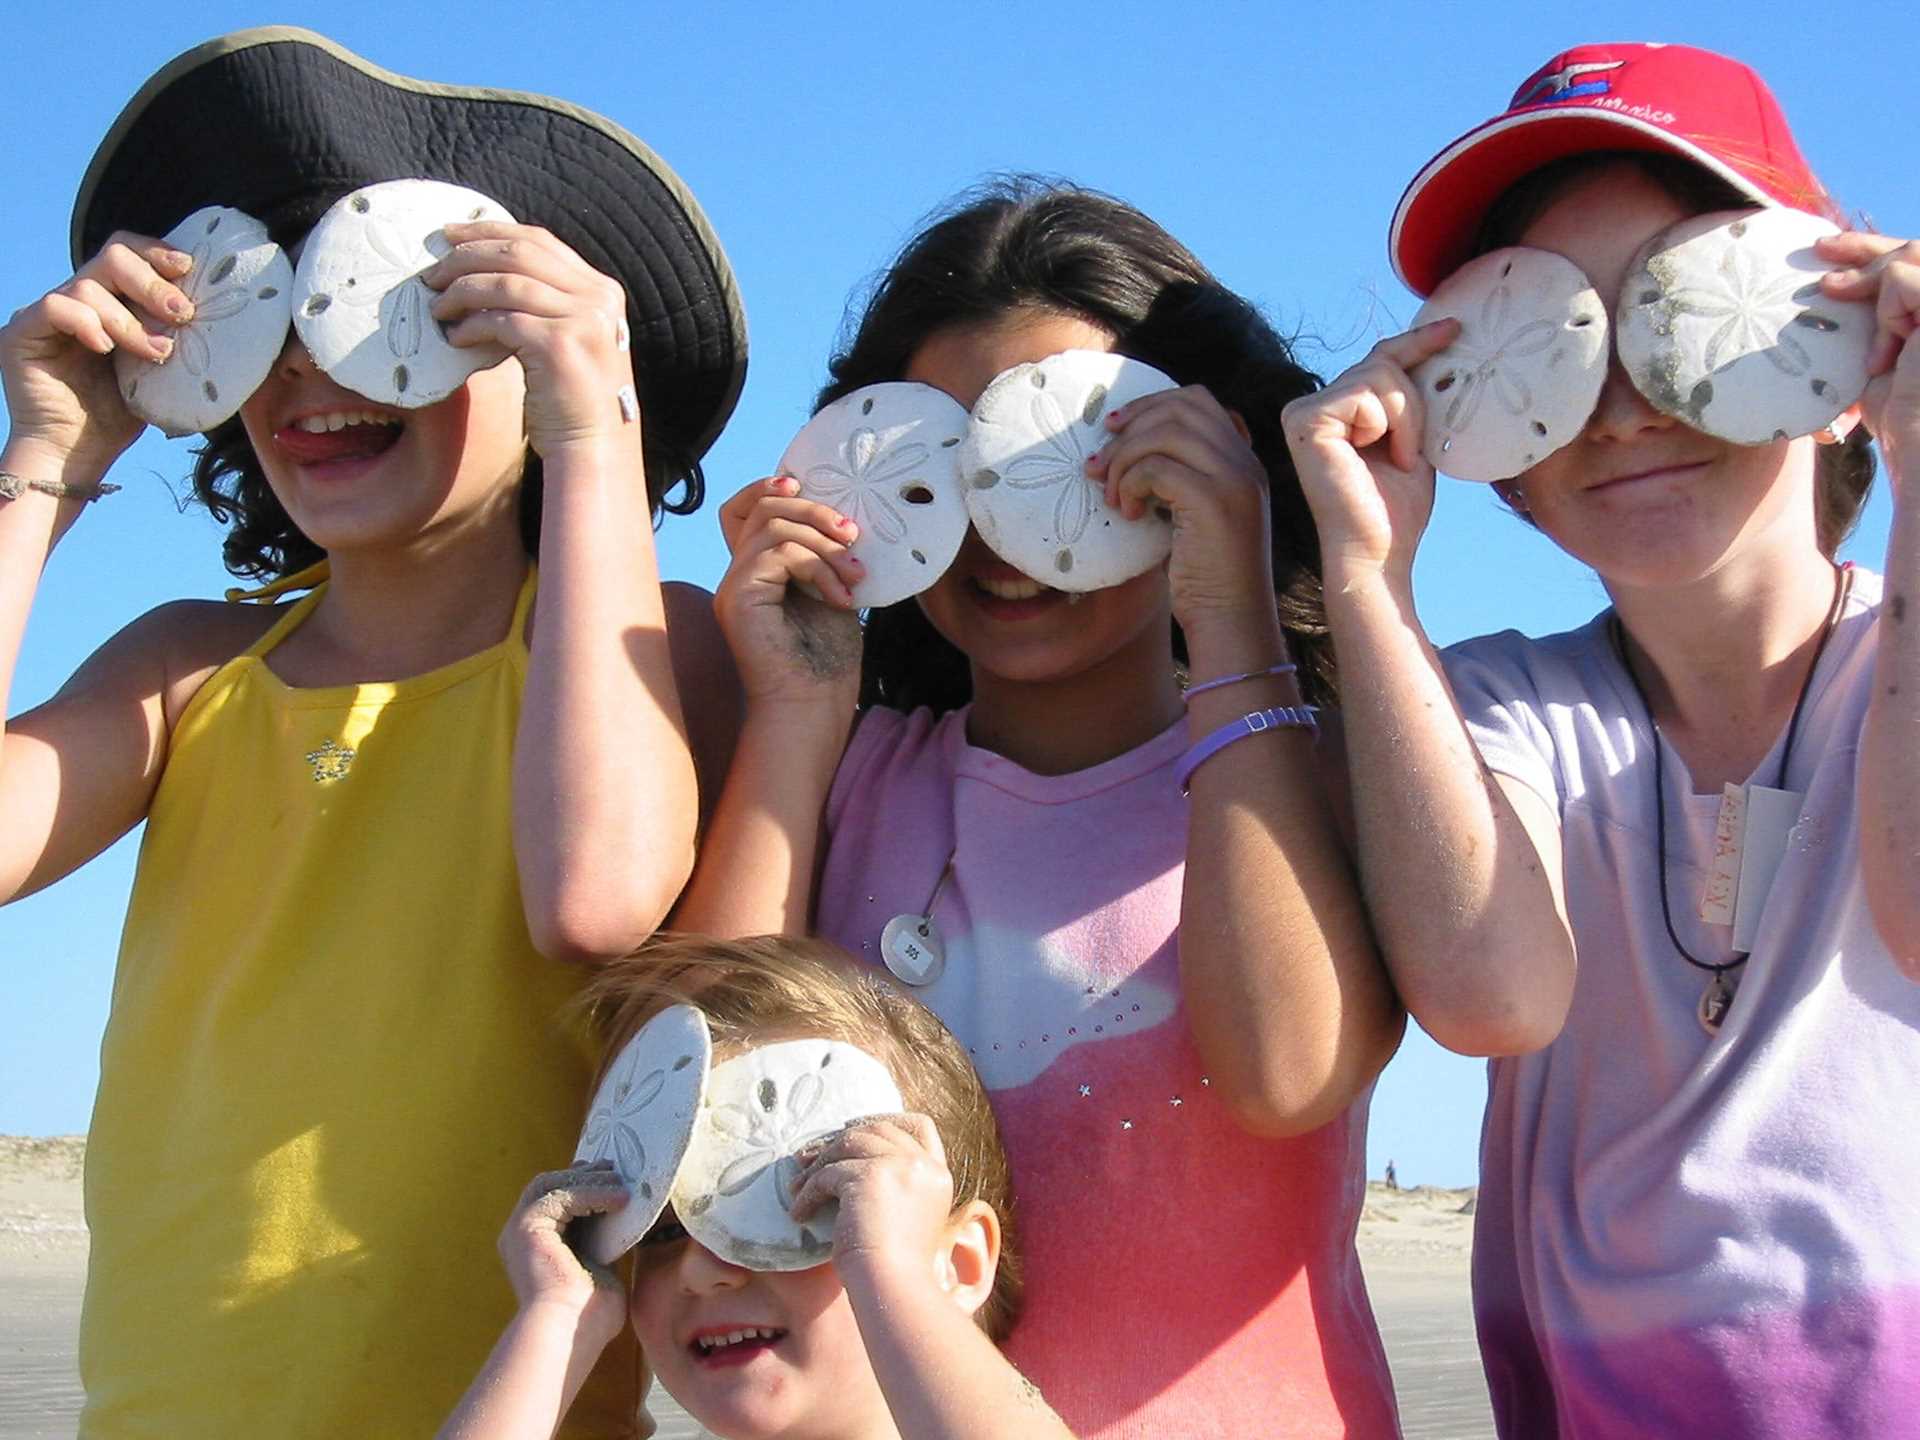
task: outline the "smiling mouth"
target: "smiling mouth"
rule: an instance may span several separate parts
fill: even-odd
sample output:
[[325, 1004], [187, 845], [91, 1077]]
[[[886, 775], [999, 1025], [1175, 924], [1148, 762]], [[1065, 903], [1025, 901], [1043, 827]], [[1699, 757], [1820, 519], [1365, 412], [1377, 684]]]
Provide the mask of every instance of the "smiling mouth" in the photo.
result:
[[710, 1359], [722, 1356], [743, 1357], [769, 1347], [785, 1337], [786, 1331], [769, 1327], [756, 1327], [750, 1326], [723, 1332], [714, 1332], [696, 1336], [688, 1346], [699, 1359]]
[[298, 464], [313, 465], [372, 458], [393, 447], [405, 429], [404, 422], [394, 417], [363, 410], [343, 410], [300, 417], [274, 432], [275, 443]]
[[1028, 580], [1023, 576], [1017, 576], [1011, 580], [996, 580], [987, 576], [973, 576], [973, 585], [998, 599], [1038, 599], [1043, 595], [1054, 595], [1061, 592], [1042, 584], [1037, 580]]

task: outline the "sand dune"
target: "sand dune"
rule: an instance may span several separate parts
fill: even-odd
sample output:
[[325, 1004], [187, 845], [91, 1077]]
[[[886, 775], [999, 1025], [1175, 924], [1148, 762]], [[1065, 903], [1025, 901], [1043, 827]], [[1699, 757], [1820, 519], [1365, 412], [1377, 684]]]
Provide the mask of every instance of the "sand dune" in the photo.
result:
[[[0, 1136], [0, 1440], [70, 1440], [81, 1403], [74, 1349], [87, 1250], [79, 1187], [85, 1142], [79, 1137], [28, 1139]], [[1400, 1396], [1406, 1440], [1476, 1440], [1492, 1432], [1474, 1341], [1466, 1285], [1473, 1191], [1424, 1187], [1396, 1191], [1372, 1184], [1361, 1223], [1360, 1250]], [[693, 1440], [705, 1434], [657, 1392], [653, 1407], [662, 1440]]]

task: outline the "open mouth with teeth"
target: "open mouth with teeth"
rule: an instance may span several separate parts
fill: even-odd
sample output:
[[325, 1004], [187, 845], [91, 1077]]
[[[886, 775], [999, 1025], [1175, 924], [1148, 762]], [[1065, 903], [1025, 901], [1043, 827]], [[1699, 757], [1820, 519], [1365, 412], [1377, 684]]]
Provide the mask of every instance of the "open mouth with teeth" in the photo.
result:
[[303, 416], [276, 430], [274, 438], [279, 447], [300, 465], [317, 465], [376, 457], [394, 445], [404, 430], [404, 422], [392, 415], [366, 410], [343, 410]]
[[988, 615], [1003, 620], [1018, 620], [1050, 610], [1053, 605], [1079, 598], [1020, 574], [976, 574], [969, 577], [968, 586], [975, 604]]
[[787, 1332], [781, 1329], [761, 1326], [747, 1326], [731, 1329], [702, 1331], [694, 1336], [688, 1347], [697, 1359], [717, 1363], [744, 1363], [782, 1340]]

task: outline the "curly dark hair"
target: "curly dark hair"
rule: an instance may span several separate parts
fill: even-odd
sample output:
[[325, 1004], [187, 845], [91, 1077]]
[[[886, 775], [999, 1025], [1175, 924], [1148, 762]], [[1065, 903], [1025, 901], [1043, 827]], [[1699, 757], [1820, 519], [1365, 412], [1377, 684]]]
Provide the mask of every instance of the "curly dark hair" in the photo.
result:
[[[1036, 176], [999, 177], [958, 197], [921, 228], [848, 319], [815, 410], [861, 386], [902, 378], [922, 343], [941, 329], [986, 323], [1019, 309], [1038, 309], [1084, 320], [1113, 334], [1115, 351], [1154, 365], [1182, 384], [1201, 384], [1243, 418], [1269, 478], [1276, 605], [1309, 700], [1331, 704], [1336, 686], [1334, 658], [1324, 619], [1317, 534], [1287, 451], [1279, 416], [1287, 401], [1320, 388], [1320, 378], [1296, 362], [1288, 345], [1256, 308], [1223, 286], [1193, 254], [1142, 212], [1106, 194]], [[934, 629], [914, 601], [870, 611], [866, 623], [860, 704], [948, 711], [969, 701], [972, 682], [966, 658]], [[1174, 627], [1173, 658], [1185, 665], [1185, 643]]]
[[[193, 496], [219, 522], [230, 527], [222, 545], [224, 565], [234, 575], [268, 582], [296, 572], [325, 558], [322, 549], [298, 529], [271, 490], [239, 416], [207, 432], [195, 453], [190, 478]], [[690, 514], [703, 502], [705, 487], [700, 464], [665, 440], [649, 437], [646, 443], [647, 489], [656, 524], [662, 513]], [[518, 506], [522, 539], [529, 557], [538, 553], [543, 486], [540, 458], [529, 448], [521, 471]]]
[[[1697, 213], [1753, 208], [1755, 201], [1721, 177], [1691, 160], [1672, 154], [1643, 151], [1591, 151], [1564, 157], [1525, 175], [1494, 202], [1482, 221], [1470, 254], [1478, 255], [1519, 242], [1519, 238], [1563, 192], [1586, 175], [1622, 163], [1639, 170], [1681, 205]], [[1820, 445], [1816, 458], [1815, 519], [1818, 544], [1830, 559], [1858, 523], [1877, 469], [1871, 438], [1863, 426], [1855, 426], [1840, 443]]]

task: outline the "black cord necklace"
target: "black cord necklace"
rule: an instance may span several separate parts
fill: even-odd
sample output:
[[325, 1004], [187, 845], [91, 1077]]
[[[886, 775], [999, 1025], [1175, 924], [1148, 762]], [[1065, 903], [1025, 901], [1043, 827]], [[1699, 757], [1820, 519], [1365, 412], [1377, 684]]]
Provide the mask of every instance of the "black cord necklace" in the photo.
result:
[[[1737, 972], [1749, 958], [1746, 952], [1737, 952], [1732, 960], [1717, 964], [1701, 960], [1688, 951], [1676, 932], [1670, 905], [1664, 801], [1664, 768], [1660, 732], [1649, 701], [1626, 647], [1624, 630], [1616, 611], [1609, 616], [1609, 634], [1626, 675], [1647, 716], [1653, 738], [1659, 890], [1664, 924], [1675, 951], [1691, 966], [1711, 974], [1696, 1011], [1701, 1024], [1710, 1035], [1718, 1033], [1733, 1001], [1737, 985]], [[1843, 567], [1836, 570], [1834, 599], [1796, 699], [1787, 730], [1773, 788], [1785, 789], [1790, 760], [1801, 719], [1820, 660], [1841, 616], [1850, 586], [1850, 569]]]

